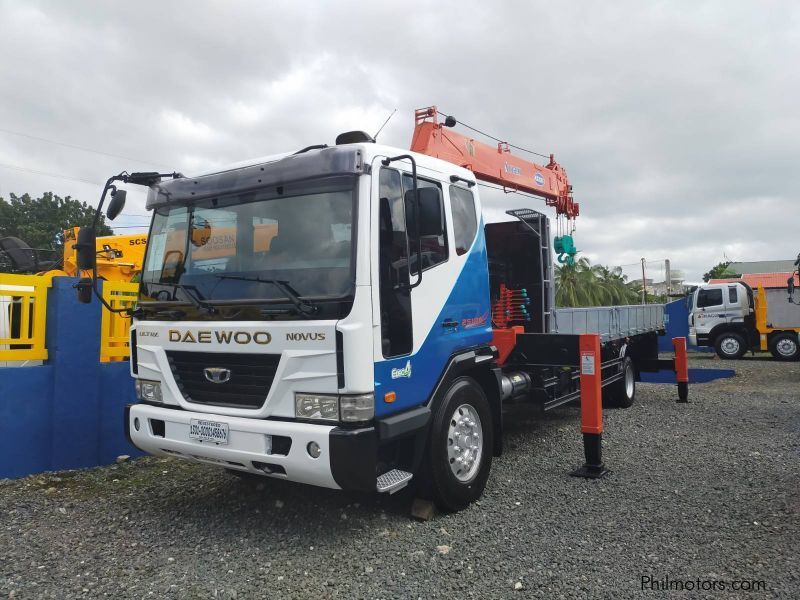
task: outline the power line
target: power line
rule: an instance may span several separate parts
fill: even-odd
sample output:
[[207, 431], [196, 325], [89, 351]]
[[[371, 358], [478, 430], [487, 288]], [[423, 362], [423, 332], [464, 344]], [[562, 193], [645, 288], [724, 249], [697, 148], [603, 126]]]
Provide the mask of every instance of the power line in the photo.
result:
[[72, 176], [48, 172], [4, 163], [0, 163], [0, 167], [18, 171], [31, 173], [50, 177], [76, 181], [96, 185], [104, 185], [99, 182]]
[[0, 128], [0, 132], [39, 141], [92, 153], [109, 157], [118, 158], [130, 161], [161, 167], [166, 167], [162, 164], [153, 162], [97, 150], [83, 146], [49, 139], [33, 135], [10, 130], [4, 128]]
[[[0, 167], [6, 168], [14, 170], [36, 174], [50, 177], [76, 181], [96, 185], [104, 185], [98, 182], [62, 174], [57, 174], [19, 166], [0, 163]], [[150, 215], [146, 214], [132, 213], [121, 213], [121, 216], [144, 218], [149, 224]]]

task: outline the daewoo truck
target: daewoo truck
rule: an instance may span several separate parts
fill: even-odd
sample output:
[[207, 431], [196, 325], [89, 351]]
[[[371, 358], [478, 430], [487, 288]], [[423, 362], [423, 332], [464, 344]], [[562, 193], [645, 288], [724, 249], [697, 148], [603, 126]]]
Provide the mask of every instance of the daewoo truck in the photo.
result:
[[[565, 172], [553, 159], [546, 167], [517, 158], [503, 144], [496, 148], [452, 131], [453, 117], [440, 122], [435, 107], [419, 110], [411, 151], [380, 145], [363, 132], [342, 133], [333, 146], [320, 145], [195, 177], [178, 174], [124, 173], [109, 179], [100, 206], [110, 191], [109, 218], [118, 213], [125, 198], [115, 181], [148, 186], [147, 209], [153, 212], [138, 304], [133, 314], [129, 361], [139, 400], [127, 410], [124, 423], [131, 442], [148, 453], [218, 465], [230, 470], [330, 488], [391, 493], [412, 482], [445, 510], [460, 510], [480, 496], [503, 443], [503, 403], [529, 401], [546, 410], [580, 399], [578, 333], [597, 332], [602, 338], [602, 362], [590, 365], [603, 373], [603, 401], [608, 405], [631, 406], [639, 373], [653, 367], [664, 323], [663, 306], [554, 309], [549, 218], [531, 208], [481, 203], [477, 179], [544, 198], [562, 218], [573, 219], [578, 213]], [[223, 255], [204, 250], [221, 231], [228, 237]], [[95, 282], [85, 277], [78, 292], [88, 301]], [[79, 252], [91, 244], [90, 233], [78, 241]], [[86, 253], [81, 267], [92, 270], [91, 257]]]
[[800, 348], [797, 343], [800, 330], [800, 305], [786, 301], [786, 289], [758, 287], [755, 291], [745, 282], [734, 281], [725, 283], [706, 284], [699, 287], [689, 297], [691, 308], [689, 316], [689, 343], [698, 346], [713, 347], [721, 359], [738, 359], [751, 350], [769, 351], [775, 359], [788, 361], [800, 359]]

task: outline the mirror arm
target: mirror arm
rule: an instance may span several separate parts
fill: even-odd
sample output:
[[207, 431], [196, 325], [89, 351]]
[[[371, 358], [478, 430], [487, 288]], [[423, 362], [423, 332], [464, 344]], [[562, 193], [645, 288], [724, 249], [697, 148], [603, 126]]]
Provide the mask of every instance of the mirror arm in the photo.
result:
[[[123, 172], [118, 175], [113, 176], [108, 179], [105, 185], [97, 208], [93, 220], [92, 227], [96, 232], [105, 199], [110, 189], [116, 190], [115, 181], [124, 181], [127, 176], [127, 172]], [[97, 263], [95, 259], [92, 269], [91, 281], [82, 284], [78, 282], [75, 287], [90, 285], [95, 296], [107, 310], [113, 313], [129, 312], [129, 308], [114, 309], [103, 297], [97, 286]]]
[[[412, 185], [414, 201], [415, 215], [415, 223], [417, 235], [417, 258], [418, 278], [416, 282], [411, 284], [411, 276], [410, 249], [408, 241], [408, 224], [406, 220], [406, 250], [409, 260], [407, 264], [409, 284], [407, 285], [408, 289], [412, 289], [420, 285], [422, 281], [422, 248], [420, 230], [420, 204], [417, 181], [417, 170], [415, 158], [408, 154], [392, 157], [388, 157], [381, 161], [383, 165], [387, 166], [394, 161], [406, 159], [411, 162], [412, 172]], [[404, 214], [405, 217], [405, 202], [403, 202]]]
[[[111, 177], [106, 182], [92, 222], [92, 229], [96, 232], [105, 200], [109, 191], [118, 192], [114, 182], [118, 181], [131, 184], [149, 186], [159, 181], [164, 177], [170, 177], [174, 179], [182, 178], [183, 174], [176, 172], [164, 174], [155, 172], [137, 173], [130, 173], [124, 171]], [[108, 311], [115, 313], [131, 312], [132, 309], [126, 308], [114, 309], [103, 298], [97, 287], [97, 261], [95, 260], [91, 269], [92, 273], [90, 281], [79, 281], [74, 287], [80, 291], [90, 287], [93, 293]]]

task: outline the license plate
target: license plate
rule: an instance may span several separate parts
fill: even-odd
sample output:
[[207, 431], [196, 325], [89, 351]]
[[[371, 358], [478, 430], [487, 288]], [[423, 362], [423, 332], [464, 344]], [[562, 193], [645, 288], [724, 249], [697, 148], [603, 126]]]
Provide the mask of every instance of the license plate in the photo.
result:
[[189, 437], [196, 440], [204, 442], [213, 442], [217, 444], [228, 444], [228, 437], [229, 427], [227, 423], [218, 422], [214, 421], [197, 419], [191, 419], [189, 427]]

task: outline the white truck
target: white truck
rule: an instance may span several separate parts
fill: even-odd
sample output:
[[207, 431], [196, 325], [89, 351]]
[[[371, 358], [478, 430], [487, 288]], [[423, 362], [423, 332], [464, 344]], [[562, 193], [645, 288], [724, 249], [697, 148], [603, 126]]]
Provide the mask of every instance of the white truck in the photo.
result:
[[800, 306], [786, 301], [786, 289], [766, 289], [760, 286], [756, 291], [744, 282], [730, 282], [701, 285], [687, 298], [690, 304], [689, 325], [689, 341], [691, 345], [713, 347], [721, 359], [739, 359], [748, 351], [768, 350], [775, 359], [788, 361], [800, 359], [800, 348], [797, 343], [800, 330]]
[[[149, 453], [218, 465], [234, 472], [278, 478], [330, 488], [393, 493], [415, 479], [421, 491], [446, 510], [462, 509], [481, 495], [503, 439], [502, 403], [512, 401], [534, 401], [544, 410], [580, 399], [579, 332], [601, 333], [603, 403], [627, 408], [634, 400], [636, 379], [642, 370], [659, 370], [657, 335], [664, 332], [663, 306], [554, 310], [549, 220], [536, 210], [483, 207], [475, 182], [481, 168], [468, 169], [433, 156], [434, 149], [421, 147], [422, 121], [415, 132], [415, 153], [381, 145], [359, 131], [341, 135], [333, 147], [321, 145], [200, 176], [125, 173], [110, 179], [105, 190], [112, 193], [109, 218], [120, 212], [124, 197], [115, 180], [149, 186], [147, 208], [153, 212], [138, 305], [132, 316], [130, 367], [140, 401], [126, 410], [125, 427], [132, 443]], [[536, 166], [473, 140], [465, 149], [474, 157], [494, 155], [514, 166], [505, 171], [541, 187], [542, 195], [554, 190], [572, 201], [565, 173], [556, 165]], [[92, 269], [89, 233], [78, 244], [82, 268]], [[89, 277], [78, 284], [84, 301], [95, 285]], [[437, 121], [429, 135], [445, 136]]]

